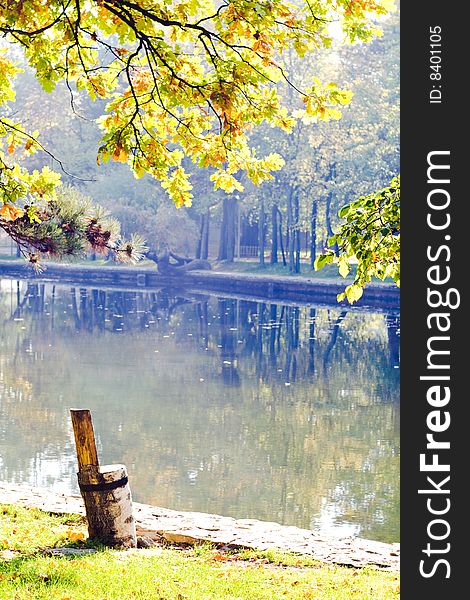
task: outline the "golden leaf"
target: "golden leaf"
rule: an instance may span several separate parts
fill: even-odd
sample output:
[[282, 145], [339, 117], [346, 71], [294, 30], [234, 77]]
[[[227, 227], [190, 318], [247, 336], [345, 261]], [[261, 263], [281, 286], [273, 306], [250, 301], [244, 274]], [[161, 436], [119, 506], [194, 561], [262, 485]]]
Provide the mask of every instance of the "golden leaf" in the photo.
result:
[[13, 206], [9, 204], [4, 204], [0, 209], [0, 217], [7, 221], [13, 221], [23, 216], [24, 214], [24, 210], [20, 208]]
[[66, 534], [68, 538], [69, 539], [73, 541], [84, 541], [85, 539], [85, 535], [83, 532], [75, 531], [71, 529], [68, 529], [66, 533]]
[[114, 152], [112, 156], [113, 160], [115, 161], [124, 163], [127, 162], [128, 156], [129, 156], [127, 152], [122, 146], [122, 145], [118, 144], [116, 147]]

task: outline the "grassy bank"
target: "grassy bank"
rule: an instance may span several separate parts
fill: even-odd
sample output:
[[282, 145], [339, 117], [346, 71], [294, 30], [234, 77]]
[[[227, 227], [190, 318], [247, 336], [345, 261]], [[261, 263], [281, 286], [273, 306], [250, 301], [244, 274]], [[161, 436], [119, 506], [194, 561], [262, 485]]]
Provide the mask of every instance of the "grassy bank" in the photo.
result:
[[[262, 267], [256, 259], [241, 259], [233, 262], [223, 261], [211, 261], [213, 270], [231, 274], [246, 273], [254, 275], [259, 275], [277, 277], [281, 276], [300, 277], [326, 281], [333, 281], [345, 284], [352, 281], [356, 266], [352, 265], [351, 272], [346, 279], [342, 278], [338, 273], [338, 268], [334, 265], [327, 265], [319, 271], [313, 271], [307, 262], [301, 262], [301, 272], [298, 274], [290, 274], [287, 266], [283, 266], [282, 263], [275, 264], [271, 264], [267, 261]], [[119, 264], [115, 262], [98, 257], [95, 261], [87, 260], [74, 260], [69, 264], [76, 265], [84, 265], [94, 267], [113, 268], [119, 268]], [[149, 260], [141, 260], [137, 266], [139, 269], [148, 268], [152, 270], [156, 270], [156, 266], [154, 262]], [[0, 254], [0, 260], [12, 262], [24, 262], [24, 258], [18, 258], [14, 256]]]
[[350, 273], [347, 278], [341, 277], [338, 272], [338, 268], [334, 265], [327, 265], [319, 271], [312, 270], [308, 262], [302, 262], [300, 266], [300, 273], [296, 274], [290, 274], [288, 266], [284, 266], [282, 263], [270, 264], [267, 260], [264, 266], [260, 265], [258, 260], [252, 259], [242, 259], [232, 262], [222, 261], [213, 263], [213, 269], [218, 271], [237, 274], [238, 273], [248, 273], [274, 277], [279, 276], [301, 277], [325, 281], [332, 281], [347, 284], [353, 280], [356, 266], [352, 265]]
[[[307, 261], [301, 261], [300, 273], [296, 274], [289, 273], [289, 268], [281, 263], [271, 264], [267, 261], [262, 267], [257, 259], [247, 259], [243, 258], [232, 262], [211, 260], [212, 270], [235, 275], [240, 274], [247, 274], [274, 277], [297, 277], [347, 285], [353, 281], [356, 270], [356, 265], [352, 264], [350, 274], [345, 278], [339, 276], [337, 265], [327, 265], [319, 271], [313, 271]], [[77, 259], [67, 263], [66, 261], [58, 263], [63, 265], [99, 267], [108, 269], [124, 266], [111, 260], [98, 258], [94, 261], [87, 259]], [[144, 259], [135, 266], [139, 269], [149, 269], [156, 272], [155, 262]], [[0, 260], [16, 263], [25, 263], [24, 259], [13, 256], [0, 254]], [[384, 282], [374, 277], [373, 283], [387, 283], [393, 286], [393, 279], [387, 278]]]
[[[72, 515], [57, 516], [34, 509], [0, 505], [0, 600], [121, 600], [130, 599], [153, 600], [299, 600], [304, 599], [327, 600], [386, 600], [399, 598], [398, 574], [371, 569], [355, 569], [323, 565], [309, 558], [272, 551], [264, 552], [245, 551], [225, 552], [207, 545], [187, 549], [159, 546], [143, 550], [122, 551], [105, 549], [86, 542], [86, 529], [83, 517]], [[78, 553], [67, 556], [54, 555], [50, 549], [73, 548]], [[96, 550], [91, 554], [83, 553], [88, 549]]]

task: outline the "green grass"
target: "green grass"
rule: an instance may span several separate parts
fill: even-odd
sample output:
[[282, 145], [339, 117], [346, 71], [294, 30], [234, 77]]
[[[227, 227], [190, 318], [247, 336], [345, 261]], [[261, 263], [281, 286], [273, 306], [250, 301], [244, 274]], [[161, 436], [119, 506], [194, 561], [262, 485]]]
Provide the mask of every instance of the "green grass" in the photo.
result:
[[[262, 275], [281, 276], [290, 276], [288, 266], [284, 266], [280, 263], [272, 265], [267, 262], [264, 267], [260, 266], [258, 260], [241, 259], [234, 262], [220, 261], [212, 261], [213, 270], [230, 273], [246, 273]], [[319, 271], [312, 271], [308, 263], [301, 263], [301, 273], [295, 276], [300, 276], [323, 280], [333, 280], [343, 282], [351, 279], [356, 267], [352, 266], [351, 273], [345, 281], [338, 273], [338, 269], [333, 265], [328, 265]], [[73, 266], [85, 266], [109, 268], [119, 268], [119, 263], [101, 258], [97, 258], [94, 262], [88, 259], [75, 259], [68, 262]], [[147, 268], [155, 270], [156, 268], [155, 262], [144, 259], [135, 266], [140, 269]], [[18, 258], [14, 256], [0, 254], [0, 260], [5, 260], [13, 262], [24, 262], [24, 258]], [[67, 261], [57, 263], [59, 264], [66, 265]]]
[[308, 557], [274, 551], [257, 552], [253, 551], [224, 552], [206, 544], [188, 549], [158, 546], [147, 550], [122, 551], [106, 549], [95, 545], [96, 553], [69, 557], [50, 556], [47, 549], [63, 546], [74, 548], [93, 548], [92, 544], [82, 541], [87, 533], [84, 518], [75, 515], [57, 516], [37, 510], [5, 505], [0, 505], [0, 600], [123, 600], [130, 599], [153, 600], [300, 600], [304, 599], [327, 600], [388, 600], [399, 598], [399, 574], [370, 569], [353, 569], [324, 565]]
[[[258, 261], [254, 259], [241, 259], [234, 262], [220, 261], [212, 261], [212, 267], [213, 271], [232, 274], [236, 277], [238, 273], [263, 276], [269, 276], [275, 278], [280, 276], [284, 276], [308, 278], [320, 281], [339, 284], [345, 286], [353, 282], [356, 269], [355, 264], [351, 265], [351, 269], [349, 275], [345, 278], [341, 277], [338, 272], [337, 266], [333, 265], [327, 265], [319, 271], [315, 271], [311, 269], [309, 264], [305, 261], [301, 263], [301, 271], [298, 275], [289, 273], [288, 266], [283, 266], [282, 263], [272, 264], [266, 262], [264, 267], [260, 265]], [[75, 260], [69, 264], [73, 266], [88, 266], [100, 268], [119, 268], [120, 265], [111, 260], [99, 259], [93, 261], [86, 259], [81, 260]], [[139, 269], [149, 269], [155, 271], [156, 267], [154, 262], [149, 260], [143, 260], [135, 267]], [[382, 283], [393, 285], [393, 281], [390, 277], [383, 281], [373, 277], [373, 283]], [[5, 256], [0, 255], [0, 260], [10, 260], [14, 262], [22, 260], [15, 257]], [[64, 262], [62, 264], [68, 264]]]
[[[242, 259], [231, 263], [224, 261], [213, 263], [214, 270], [218, 271], [234, 273], [247, 273], [263, 275], [282, 276], [290, 276], [289, 268], [281, 263], [273, 264], [266, 262], [264, 267], [260, 265], [257, 260]], [[319, 271], [312, 270], [307, 262], [301, 262], [301, 272], [298, 274], [292, 274], [292, 276], [299, 276], [322, 280], [333, 280], [343, 282], [352, 280], [356, 269], [355, 265], [352, 265], [351, 271], [346, 279], [342, 278], [338, 272], [338, 268], [334, 265], [327, 265]]]

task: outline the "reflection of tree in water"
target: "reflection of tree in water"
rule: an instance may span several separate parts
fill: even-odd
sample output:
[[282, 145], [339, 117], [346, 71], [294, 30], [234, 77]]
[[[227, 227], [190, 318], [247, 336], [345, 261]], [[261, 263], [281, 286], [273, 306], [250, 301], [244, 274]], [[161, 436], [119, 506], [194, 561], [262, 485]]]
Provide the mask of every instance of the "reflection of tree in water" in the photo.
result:
[[224, 384], [237, 387], [240, 385], [240, 377], [238, 371], [238, 364], [236, 355], [237, 337], [236, 335], [237, 331], [237, 304], [235, 300], [219, 299], [218, 301], [220, 332], [220, 339], [221, 373]]
[[393, 367], [399, 366], [400, 360], [400, 339], [399, 335], [400, 329], [400, 319], [399, 315], [393, 315], [387, 314], [386, 317], [388, 340], [389, 345], [390, 361]]
[[314, 377], [315, 369], [315, 324], [316, 312], [315, 308], [310, 308], [309, 315], [309, 353], [308, 372], [312, 379]]
[[185, 330], [190, 328], [201, 351], [212, 353], [216, 347], [220, 350], [220, 376], [225, 385], [239, 387], [243, 373], [238, 362], [242, 359], [250, 369], [254, 366], [257, 377], [265, 383], [284, 382], [292, 385], [299, 379], [315, 382], [320, 377], [327, 378], [330, 371], [337, 371], [338, 363], [346, 373], [348, 366], [365, 373], [365, 369], [382, 370], [383, 401], [388, 401], [393, 393], [386, 385], [389, 379], [396, 388], [398, 377], [399, 353], [399, 317], [393, 314], [375, 315], [386, 332], [386, 341], [379, 336], [371, 337], [367, 328], [368, 314], [344, 310], [261, 303], [252, 301], [221, 298], [217, 300], [194, 294], [183, 298], [179, 292], [165, 289], [149, 292], [92, 289], [71, 287], [68, 292], [46, 284], [28, 283], [22, 293], [17, 285], [17, 303], [10, 318], [30, 318], [36, 331], [46, 332], [55, 328], [93, 333], [111, 332], [121, 334], [138, 330], [155, 330], [161, 334], [182, 332], [176, 339], [185, 339]]
[[[141, 291], [75, 289], [75, 306], [71, 288], [22, 284], [0, 300], [0, 315], [3, 322], [1, 362], [3, 387], [1, 444], [6, 446], [7, 477], [18, 480], [65, 449], [73, 455], [67, 420], [69, 406], [81, 399], [96, 408], [97, 430], [102, 432], [102, 445], [111, 458], [118, 456], [133, 469], [134, 488], [140, 500], [171, 507], [257, 517], [309, 527], [324, 502], [337, 508], [337, 521], [358, 523], [362, 535], [381, 536], [381, 528], [397, 519], [398, 415], [397, 357], [399, 320], [393, 315], [352, 311], [342, 315], [341, 308], [304, 307], [193, 295], [183, 298], [171, 290]], [[188, 471], [197, 473], [197, 485], [186, 476]], [[31, 414], [39, 426], [31, 429]], [[17, 457], [18, 444], [24, 451]]]
[[337, 341], [338, 336], [340, 329], [340, 325], [341, 323], [347, 315], [347, 311], [342, 311], [337, 318], [332, 326], [331, 336], [324, 352], [323, 359], [323, 367], [325, 371], [327, 371], [329, 364], [332, 351]]

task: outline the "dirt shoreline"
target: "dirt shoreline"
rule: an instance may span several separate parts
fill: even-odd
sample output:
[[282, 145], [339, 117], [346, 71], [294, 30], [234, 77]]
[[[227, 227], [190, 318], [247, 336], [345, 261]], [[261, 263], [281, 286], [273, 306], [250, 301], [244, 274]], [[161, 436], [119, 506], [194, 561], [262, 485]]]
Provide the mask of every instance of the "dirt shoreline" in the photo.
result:
[[[182, 512], [134, 502], [133, 507], [138, 531], [138, 535], [177, 544], [191, 544], [208, 541], [227, 548], [255, 548], [261, 550], [272, 548], [308, 555], [323, 562], [354, 567], [373, 566], [392, 571], [399, 571], [400, 544], [390, 544], [354, 537], [341, 538], [322, 535], [306, 529], [251, 519], [237, 519], [210, 514], [195, 512]], [[75, 513], [84, 514], [84, 505], [81, 497], [56, 493], [48, 489], [0, 482], [0, 503], [34, 507], [53, 513]]]

